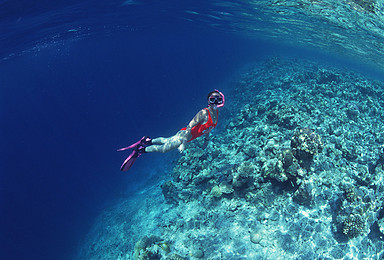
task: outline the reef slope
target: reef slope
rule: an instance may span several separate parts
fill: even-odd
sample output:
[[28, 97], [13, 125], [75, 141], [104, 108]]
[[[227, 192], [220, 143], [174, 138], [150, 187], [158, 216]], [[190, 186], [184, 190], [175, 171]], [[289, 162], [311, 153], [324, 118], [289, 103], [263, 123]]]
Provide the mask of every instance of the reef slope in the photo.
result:
[[384, 250], [383, 171], [384, 117], [384, 84], [349, 71], [322, 66], [313, 62], [275, 58], [270, 58], [249, 68], [226, 94], [227, 104], [221, 114], [220, 120], [221, 127], [216, 130], [207, 149], [202, 149], [200, 140], [196, 140], [182, 155], [175, 164], [172, 172], [164, 174], [164, 178], [158, 185], [144, 193], [128, 198], [101, 215], [83, 245], [78, 257], [84, 259], [308, 259], [382, 259]]

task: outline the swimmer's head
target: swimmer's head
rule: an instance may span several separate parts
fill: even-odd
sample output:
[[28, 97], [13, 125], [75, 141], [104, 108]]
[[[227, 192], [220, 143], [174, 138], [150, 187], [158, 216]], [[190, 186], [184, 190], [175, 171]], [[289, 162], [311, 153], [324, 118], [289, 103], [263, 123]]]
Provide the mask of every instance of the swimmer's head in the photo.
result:
[[223, 94], [219, 91], [216, 88], [215, 90], [210, 92], [207, 97], [208, 102], [208, 106], [216, 106], [217, 108], [219, 107], [223, 107], [225, 103], [225, 99], [224, 94]]

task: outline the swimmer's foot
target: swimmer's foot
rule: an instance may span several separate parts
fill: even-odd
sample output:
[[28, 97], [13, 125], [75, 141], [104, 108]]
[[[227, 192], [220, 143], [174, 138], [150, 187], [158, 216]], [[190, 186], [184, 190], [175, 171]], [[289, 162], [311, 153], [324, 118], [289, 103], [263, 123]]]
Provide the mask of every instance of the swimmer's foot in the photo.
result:
[[142, 138], [137, 142], [129, 146], [124, 148], [118, 149], [118, 151], [122, 151], [130, 149], [133, 149], [133, 151], [126, 159], [122, 165], [120, 169], [122, 171], [128, 171], [132, 166], [136, 160], [141, 154], [145, 153], [145, 147], [146, 147], [152, 144], [152, 140], [147, 136], [145, 136]]
[[150, 137], [146, 136], [145, 136], [139, 141], [141, 141], [140, 143], [141, 145], [146, 147], [152, 145], [152, 139]]

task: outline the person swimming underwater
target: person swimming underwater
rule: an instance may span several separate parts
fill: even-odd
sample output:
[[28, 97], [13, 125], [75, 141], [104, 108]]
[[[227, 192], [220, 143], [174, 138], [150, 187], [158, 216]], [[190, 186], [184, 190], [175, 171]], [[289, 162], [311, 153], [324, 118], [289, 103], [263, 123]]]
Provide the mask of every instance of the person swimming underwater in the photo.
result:
[[209, 141], [209, 137], [211, 130], [217, 126], [218, 120], [218, 108], [223, 107], [225, 102], [224, 94], [215, 89], [216, 90], [210, 92], [207, 97], [208, 107], [203, 109], [198, 112], [185, 128], [180, 130], [173, 136], [167, 138], [161, 137], [152, 139], [147, 136], [145, 136], [135, 143], [125, 148], [118, 149], [118, 151], [122, 151], [130, 149], [134, 150], [123, 163], [120, 169], [122, 171], [128, 171], [132, 166], [138, 157], [144, 153], [158, 152], [165, 153], [177, 148], [181, 152], [185, 150], [187, 143], [201, 136], [205, 136], [204, 148], [206, 147]]

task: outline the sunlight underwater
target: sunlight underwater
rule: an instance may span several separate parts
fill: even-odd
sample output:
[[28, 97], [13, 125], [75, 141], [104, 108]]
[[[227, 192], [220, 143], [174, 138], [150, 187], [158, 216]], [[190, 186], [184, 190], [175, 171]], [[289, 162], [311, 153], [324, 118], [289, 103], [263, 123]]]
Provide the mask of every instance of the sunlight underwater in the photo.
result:
[[[384, 161], [383, 105], [384, 83], [357, 73], [311, 61], [271, 57], [251, 66], [224, 91], [228, 101], [220, 113], [218, 128], [213, 132], [210, 145], [202, 150], [202, 140], [196, 139], [182, 155], [168, 154], [161, 156], [163, 170], [141, 189], [135, 188], [135, 194], [125, 197], [118, 203], [99, 215], [76, 256], [80, 259], [372, 259], [382, 259], [384, 255], [383, 165]], [[126, 32], [151, 33], [161, 28], [172, 36], [171, 41], [177, 39], [173, 30], [179, 27], [208, 28], [213, 31], [284, 43], [286, 54], [291, 52], [290, 45], [310, 47], [333, 55], [351, 59], [359, 64], [365, 62], [382, 70], [384, 63], [384, 5], [383, 1], [363, 0], [341, 1], [337, 0], [309, 1], [267, 0], [234, 2], [212, 0], [201, 6], [196, 1], [191, 5], [176, 1], [166, 1], [161, 4], [132, 0], [122, 2], [104, 1], [93, 7], [88, 6], [88, 1], [78, 2], [65, 8], [58, 4], [55, 10], [45, 9], [42, 13], [35, 12], [35, 6], [25, 6], [21, 15], [18, 6], [12, 6], [17, 12], [3, 21], [1, 59], [10, 64], [20, 56], [36, 56], [45, 47], [54, 53], [52, 59], [71, 51], [71, 43], [95, 36], [102, 38], [106, 35], [118, 38]], [[17, 109], [33, 112], [28, 94], [20, 98], [16, 92], [17, 103], [24, 98], [30, 107]], [[148, 73], [147, 60], [141, 59], [144, 74], [139, 85], [144, 86], [143, 82]], [[69, 106], [76, 108], [71, 94], [67, 99], [55, 96], [61, 102], [68, 101]], [[64, 188], [77, 200], [74, 186]], [[144, 174], [137, 178], [155, 175], [153, 170], [148, 170], [148, 175]], [[39, 95], [42, 81], [35, 82]], [[92, 145], [92, 150], [100, 157], [101, 152]], [[32, 122], [29, 117], [24, 121], [17, 118], [18, 123]], [[207, 77], [198, 82], [209, 85]], [[143, 49], [153, 47], [157, 42], [152, 45], [143, 44]], [[33, 132], [44, 133], [33, 125]], [[140, 59], [142, 53], [133, 47]], [[59, 212], [67, 210], [58, 204]], [[66, 243], [60, 235], [60, 246]], [[106, 116], [117, 116], [114, 111]], [[175, 86], [181, 80], [173, 79]], [[215, 74], [213, 69], [205, 74]], [[95, 104], [101, 114], [100, 104]], [[49, 126], [53, 121], [44, 120]], [[104, 167], [97, 167], [104, 174]], [[186, 50], [180, 47], [178, 54]], [[75, 240], [71, 234], [67, 240]], [[35, 245], [27, 241], [31, 249]], [[157, 85], [148, 80], [148, 85]], [[87, 186], [93, 183], [86, 179]], [[97, 179], [93, 171], [92, 180]], [[86, 136], [93, 142], [93, 136]]]

